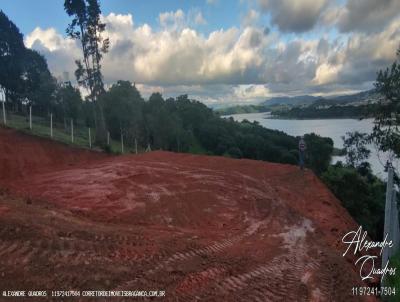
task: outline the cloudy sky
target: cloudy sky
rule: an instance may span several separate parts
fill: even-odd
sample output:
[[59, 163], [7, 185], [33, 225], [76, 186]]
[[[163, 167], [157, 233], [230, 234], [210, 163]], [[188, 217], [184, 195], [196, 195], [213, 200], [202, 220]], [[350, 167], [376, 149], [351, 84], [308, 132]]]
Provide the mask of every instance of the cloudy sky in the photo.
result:
[[[175, 96], [185, 93], [208, 104], [241, 104], [261, 101], [273, 96], [310, 94], [315, 95], [346, 94], [372, 88], [378, 70], [388, 66], [395, 58], [395, 54], [400, 42], [400, 0], [167, 0], [101, 0], [103, 19], [107, 26], [106, 34], [110, 39], [111, 45], [109, 53], [104, 57], [103, 68], [105, 82], [110, 84], [120, 79], [129, 80], [136, 83], [145, 97], [157, 90], [165, 96]], [[66, 38], [65, 29], [70, 21], [63, 9], [63, 0], [1, 0], [0, 7], [17, 25], [23, 31], [26, 46], [39, 51], [46, 57], [51, 70], [57, 76], [68, 70], [72, 78], [75, 69], [74, 60], [80, 58], [81, 52], [77, 43]]]

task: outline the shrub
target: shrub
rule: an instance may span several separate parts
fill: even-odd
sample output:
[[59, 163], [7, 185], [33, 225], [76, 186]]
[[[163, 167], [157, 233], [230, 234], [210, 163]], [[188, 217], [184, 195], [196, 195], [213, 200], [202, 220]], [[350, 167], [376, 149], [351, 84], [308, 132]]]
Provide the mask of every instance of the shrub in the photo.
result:
[[367, 167], [361, 173], [356, 169], [352, 167], [343, 165], [340, 163], [329, 167], [327, 171], [322, 174], [321, 178], [348, 211], [353, 218], [366, 230], [372, 239], [377, 240], [381, 239], [383, 234], [385, 199], [385, 185], [382, 181], [372, 174], [371, 170]]

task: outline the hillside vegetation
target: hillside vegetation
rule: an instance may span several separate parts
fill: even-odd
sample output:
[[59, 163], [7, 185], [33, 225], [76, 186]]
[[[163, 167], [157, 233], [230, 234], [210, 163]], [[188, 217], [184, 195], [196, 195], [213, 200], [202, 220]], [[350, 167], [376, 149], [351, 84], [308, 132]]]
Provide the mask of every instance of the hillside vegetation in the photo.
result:
[[328, 106], [330, 105], [322, 106], [315, 104], [316, 105], [305, 107], [296, 107], [288, 109], [279, 110], [275, 110], [271, 111], [271, 116], [280, 118], [299, 119], [314, 119], [337, 118], [364, 118], [369, 117], [374, 110], [376, 105], [372, 104], [368, 105], [345, 105], [347, 106], [336, 105]]
[[376, 105], [371, 105], [378, 102], [382, 95], [374, 89], [354, 94], [331, 97], [319, 97], [307, 95], [292, 97], [275, 97], [267, 100], [257, 105], [241, 105], [225, 108], [221, 108], [216, 111], [222, 115], [227, 115], [247, 113], [271, 112], [275, 117], [280, 118], [313, 119], [311, 118], [348, 118], [361, 117], [367, 115], [373, 115], [373, 111], [376, 109]]

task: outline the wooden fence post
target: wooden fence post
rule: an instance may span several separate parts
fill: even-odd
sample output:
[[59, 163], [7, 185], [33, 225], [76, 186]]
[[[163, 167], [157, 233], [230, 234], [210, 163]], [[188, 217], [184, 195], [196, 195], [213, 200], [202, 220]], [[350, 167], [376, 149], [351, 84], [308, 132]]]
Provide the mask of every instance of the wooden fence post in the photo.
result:
[[135, 154], [138, 154], [137, 139], [135, 137]]
[[89, 144], [90, 150], [92, 148], [91, 135], [91, 130], [89, 126], [88, 131], [89, 140]]
[[145, 151], [146, 152], [151, 152], [151, 147], [149, 142], [148, 145]]
[[50, 137], [53, 138], [53, 116], [51, 112], [50, 117]]
[[29, 125], [31, 131], [32, 129], [32, 105], [30, 105], [29, 108]]
[[2, 104], [3, 118], [3, 122], [5, 126], [7, 123], [6, 117], [5, 106], [5, 100], [6, 99], [2, 100]]
[[3, 100], [3, 121], [4, 125], [7, 125], [6, 112], [6, 105], [5, 107], [6, 100]]
[[74, 143], [74, 130], [73, 119], [71, 119], [71, 142]]
[[123, 134], [121, 130], [121, 152], [123, 155], [124, 151], [124, 147]]
[[2, 102], [2, 108], [3, 122], [5, 126], [7, 124], [5, 108], [6, 96], [5, 90], [6, 89], [2, 88], [0, 90], [0, 102]]

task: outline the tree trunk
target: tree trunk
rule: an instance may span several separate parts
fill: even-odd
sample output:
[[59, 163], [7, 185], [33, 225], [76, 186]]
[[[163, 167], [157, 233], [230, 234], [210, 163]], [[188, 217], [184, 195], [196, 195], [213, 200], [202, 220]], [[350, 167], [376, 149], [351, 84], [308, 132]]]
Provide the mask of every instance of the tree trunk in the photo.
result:
[[105, 146], [107, 143], [107, 133], [103, 109], [101, 104], [97, 101], [95, 104], [95, 114], [96, 132], [96, 143], [101, 146]]

